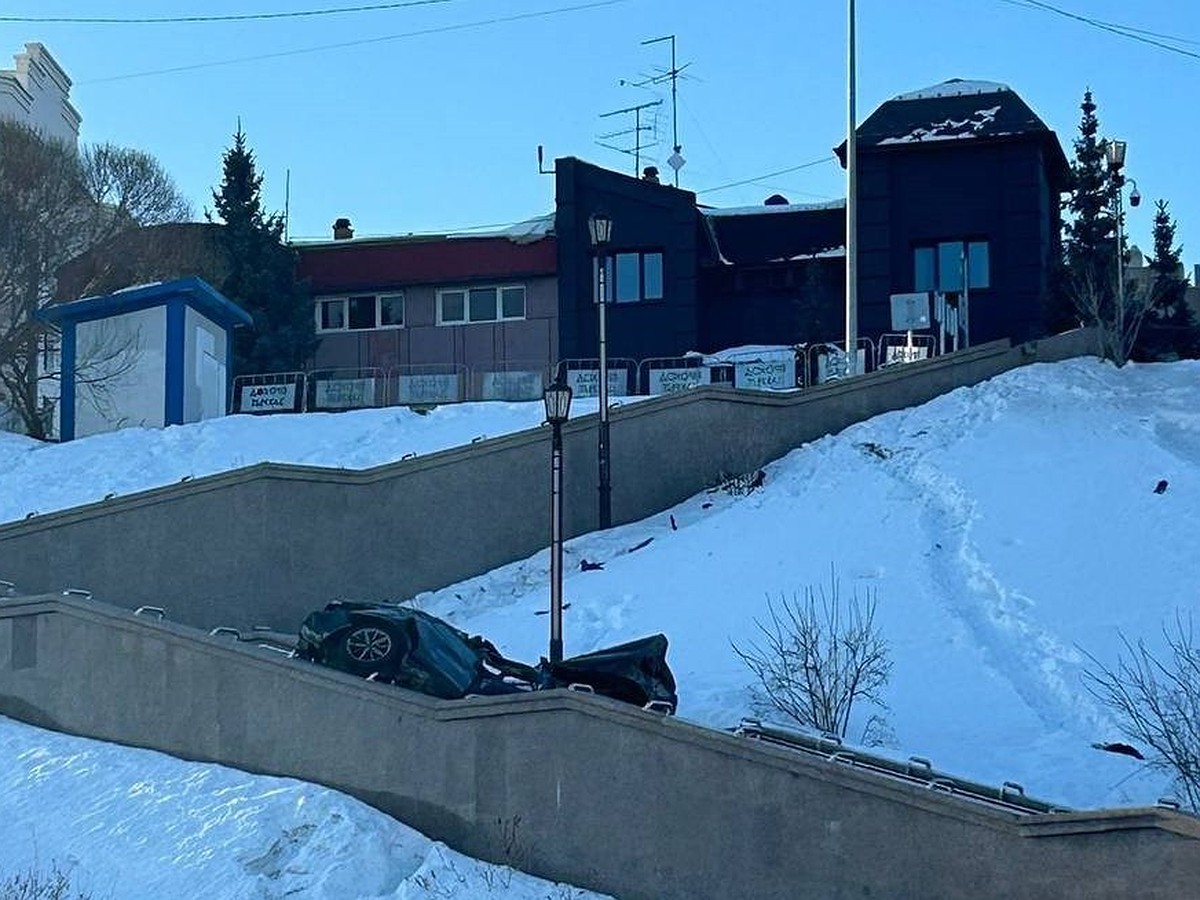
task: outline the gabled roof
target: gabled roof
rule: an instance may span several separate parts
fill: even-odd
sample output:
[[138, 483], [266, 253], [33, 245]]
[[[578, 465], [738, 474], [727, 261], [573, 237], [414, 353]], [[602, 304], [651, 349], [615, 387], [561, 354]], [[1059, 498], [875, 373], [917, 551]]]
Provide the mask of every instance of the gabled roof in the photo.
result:
[[702, 224], [707, 232], [714, 262], [738, 265], [758, 265], [823, 256], [844, 247], [846, 222], [845, 200], [819, 204], [788, 204], [730, 209], [700, 209]]

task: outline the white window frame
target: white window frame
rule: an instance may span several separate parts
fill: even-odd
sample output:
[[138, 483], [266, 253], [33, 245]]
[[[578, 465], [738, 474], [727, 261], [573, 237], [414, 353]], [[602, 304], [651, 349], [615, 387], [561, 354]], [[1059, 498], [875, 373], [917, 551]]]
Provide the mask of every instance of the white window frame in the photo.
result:
[[[406, 323], [381, 325], [383, 299], [400, 299], [403, 321], [407, 314], [405, 294], [401, 290], [381, 293], [366, 292], [340, 295], [322, 296], [315, 298], [314, 311], [316, 334], [326, 334], [403, 329]], [[350, 328], [349, 305], [350, 298], [374, 297], [374, 325], [366, 328]], [[342, 320], [345, 324], [340, 328], [326, 328], [322, 326], [322, 314], [325, 303], [340, 302], [342, 310]]]
[[[528, 320], [528, 287], [523, 283], [505, 283], [503, 284], [489, 284], [437, 289], [436, 295], [436, 325], [441, 326], [456, 326], [483, 325]], [[495, 290], [496, 318], [470, 321], [470, 292], [481, 290]], [[521, 289], [524, 299], [523, 305], [524, 313], [520, 316], [505, 316], [503, 308], [503, 291], [512, 289]], [[446, 319], [443, 314], [443, 297], [448, 294], [461, 294], [463, 299], [463, 318], [453, 319]]]

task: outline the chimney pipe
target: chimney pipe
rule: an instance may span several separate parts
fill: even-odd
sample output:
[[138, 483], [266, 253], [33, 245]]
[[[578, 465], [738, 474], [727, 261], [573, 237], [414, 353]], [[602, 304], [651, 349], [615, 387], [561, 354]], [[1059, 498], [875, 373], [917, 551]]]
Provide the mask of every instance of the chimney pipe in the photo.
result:
[[342, 217], [337, 219], [333, 225], [333, 236], [334, 240], [348, 240], [353, 238], [353, 229], [349, 218]]

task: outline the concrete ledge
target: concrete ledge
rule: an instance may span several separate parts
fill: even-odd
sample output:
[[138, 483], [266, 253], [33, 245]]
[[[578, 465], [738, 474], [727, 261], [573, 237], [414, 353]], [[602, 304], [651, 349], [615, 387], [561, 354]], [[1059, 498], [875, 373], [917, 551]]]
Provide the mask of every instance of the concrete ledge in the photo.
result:
[[445, 702], [356, 678], [96, 602], [51, 596], [0, 600], [0, 713], [60, 730], [260, 772], [298, 777], [346, 791], [469, 854], [635, 900], [712, 898], [882, 897], [1162, 898], [1188, 896], [1200, 877], [1200, 822], [1166, 810], [1117, 810], [1022, 816], [587, 695], [559, 691]]
[[[306, 614], [336, 596], [376, 601], [398, 599], [465, 579], [536, 552], [548, 544], [549, 429], [536, 428], [358, 472], [266, 463], [0, 526], [0, 575], [28, 592], [83, 586], [111, 602], [170, 606], [172, 617], [199, 627], [265, 625], [291, 632]], [[614, 519], [618, 524], [644, 518], [695, 495], [729, 475], [752, 471], [806, 443], [878, 414], [922, 403], [957, 387], [975, 384], [1015, 366], [1087, 353], [1094, 338], [1082, 330], [1014, 348], [999, 342], [798, 392], [768, 393], [706, 387], [613, 408], [611, 433]], [[596, 415], [569, 421], [564, 434], [564, 523], [568, 537], [592, 530], [597, 525]], [[471, 530], [471, 553], [461, 552], [463, 532]]]

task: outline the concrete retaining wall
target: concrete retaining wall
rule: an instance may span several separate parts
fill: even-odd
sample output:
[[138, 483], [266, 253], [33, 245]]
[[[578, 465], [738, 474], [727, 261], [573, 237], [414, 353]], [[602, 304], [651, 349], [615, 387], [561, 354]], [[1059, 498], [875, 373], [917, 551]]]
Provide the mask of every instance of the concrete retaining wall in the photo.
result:
[[358, 679], [100, 604], [54, 597], [0, 600], [0, 713], [55, 729], [266, 773], [300, 777], [346, 791], [466, 853], [634, 900], [845, 898], [1056, 898], [1152, 900], [1192, 896], [1200, 879], [1200, 821], [1159, 809], [1021, 816], [699, 727], [598, 698], [561, 691], [445, 703]]
[[[265, 624], [292, 632], [306, 613], [333, 598], [400, 599], [463, 579], [534, 553], [548, 544], [549, 434], [545, 427], [359, 472], [265, 464], [0, 526], [0, 578], [16, 582], [26, 594], [82, 586], [110, 602], [169, 606], [172, 618], [199, 626]], [[878, 414], [918, 404], [960, 386], [975, 384], [1018, 365], [1090, 354], [1095, 335], [1078, 331], [1010, 349], [1005, 341], [793, 394], [746, 392], [712, 387], [614, 408], [611, 418], [614, 519], [625, 523], [656, 513], [714, 484], [723, 475], [752, 471], [803, 443]], [[596, 527], [596, 415], [569, 422], [565, 430], [565, 520], [572, 536]]]

